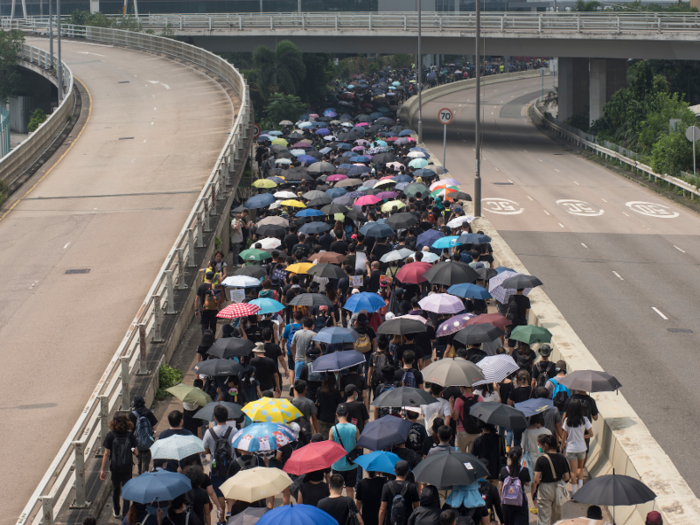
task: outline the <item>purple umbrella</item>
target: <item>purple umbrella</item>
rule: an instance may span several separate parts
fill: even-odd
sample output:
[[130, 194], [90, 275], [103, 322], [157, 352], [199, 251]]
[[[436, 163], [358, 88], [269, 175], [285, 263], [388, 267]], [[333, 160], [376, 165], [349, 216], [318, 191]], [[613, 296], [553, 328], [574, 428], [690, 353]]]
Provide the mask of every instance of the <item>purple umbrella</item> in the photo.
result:
[[312, 149], [312, 146], [309, 144], [305, 142], [297, 142], [299, 143], [295, 143], [292, 147], [294, 149]]
[[443, 233], [436, 230], [431, 230], [426, 231], [418, 236], [416, 240], [416, 248], [420, 250], [425, 246], [431, 247], [436, 240], [445, 236]]
[[407, 137], [402, 137], [393, 142], [396, 145], [402, 145], [407, 144], [410, 142]]
[[351, 197], [355, 199], [363, 196], [367, 194], [366, 193], [361, 191], [352, 191], [354, 192], [350, 192], [343, 197]]
[[432, 294], [419, 301], [419, 304], [423, 310], [441, 314], [454, 314], [462, 312], [465, 308], [463, 301], [460, 298], [447, 294], [438, 293], [440, 294]]
[[394, 198], [398, 197], [398, 192], [389, 191], [387, 192], [381, 192], [375, 195], [377, 197], [383, 200], [396, 199]]
[[466, 323], [472, 318], [476, 317], [474, 314], [468, 313], [466, 314], [458, 315], [451, 318], [441, 324], [436, 331], [437, 337], [447, 336], [457, 332], [466, 327]]
[[330, 130], [326, 128], [320, 128], [322, 129], [318, 129], [315, 133], [317, 135], [328, 135], [330, 134]]
[[374, 179], [370, 179], [364, 182], [363, 181], [363, 186], [367, 188], [375, 187], [374, 186], [376, 183], [377, 185], [378, 180]]
[[338, 197], [333, 199], [333, 203], [338, 204], [345, 206], [350, 206], [354, 203], [355, 197], [354, 197], [349, 194], [347, 194], [340, 197]]

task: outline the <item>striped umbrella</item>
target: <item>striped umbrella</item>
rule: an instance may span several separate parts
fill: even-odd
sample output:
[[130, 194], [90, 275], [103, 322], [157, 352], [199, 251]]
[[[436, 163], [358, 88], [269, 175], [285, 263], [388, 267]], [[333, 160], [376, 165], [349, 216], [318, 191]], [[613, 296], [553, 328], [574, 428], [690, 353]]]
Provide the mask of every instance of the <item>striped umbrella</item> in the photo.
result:
[[[517, 272], [511, 271], [504, 271], [489, 280], [489, 291], [493, 297], [501, 304], [507, 304], [511, 295], [515, 295], [518, 291], [514, 289], [504, 288], [503, 289], [502, 284], [506, 279], [519, 275]], [[528, 295], [532, 288], [525, 288], [523, 292], [524, 295]]]
[[519, 366], [511, 356], [503, 354], [488, 356], [479, 361], [477, 365], [483, 372], [485, 379], [474, 383], [474, 386], [491, 383], [498, 383], [513, 373], [519, 370]]

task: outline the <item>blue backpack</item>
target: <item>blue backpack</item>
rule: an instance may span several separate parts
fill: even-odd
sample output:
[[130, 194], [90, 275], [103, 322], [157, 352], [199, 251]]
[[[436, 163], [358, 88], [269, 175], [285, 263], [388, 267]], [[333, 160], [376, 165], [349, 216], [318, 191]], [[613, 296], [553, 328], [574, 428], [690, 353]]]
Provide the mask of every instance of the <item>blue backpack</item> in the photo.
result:
[[417, 388], [417, 382], [415, 378], [415, 376], [411, 370], [408, 370], [403, 374], [402, 379], [402, 386], [406, 387]]
[[135, 411], [132, 412], [137, 421], [134, 431], [134, 435], [137, 441], [137, 449], [140, 451], [144, 451], [149, 450], [154, 442], [152, 425], [149, 419]]
[[297, 323], [293, 323], [288, 325], [290, 329], [289, 337], [287, 338], [286, 347], [288, 355], [291, 355], [291, 346], [293, 338], [296, 332], [300, 330], [303, 324], [299, 323], [297, 328], [296, 329], [294, 325]]
[[552, 395], [552, 400], [555, 407], [562, 413], [565, 411], [565, 406], [567, 401], [571, 394], [570, 390], [565, 386], [560, 383], [554, 379], [549, 379], [555, 386]]
[[405, 525], [409, 514], [408, 507], [405, 497], [408, 487], [408, 482], [404, 481], [403, 486], [399, 494], [395, 495], [392, 502], [390, 517], [390, 525]]

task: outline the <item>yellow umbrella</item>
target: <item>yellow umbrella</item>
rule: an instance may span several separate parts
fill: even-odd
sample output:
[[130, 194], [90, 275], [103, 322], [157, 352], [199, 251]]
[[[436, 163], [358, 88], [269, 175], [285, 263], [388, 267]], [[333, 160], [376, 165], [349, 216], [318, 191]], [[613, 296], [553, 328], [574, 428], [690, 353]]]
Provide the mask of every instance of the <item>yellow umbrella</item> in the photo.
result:
[[381, 206], [381, 210], [384, 212], [390, 212], [395, 205], [398, 209], [404, 208], [406, 204], [398, 200], [393, 200], [387, 202]]
[[288, 400], [284, 398], [264, 398], [249, 403], [244, 406], [242, 411], [253, 421], [284, 424], [303, 416], [303, 414]]
[[277, 145], [287, 146], [287, 140], [279, 137], [271, 141], [272, 146]]
[[286, 271], [297, 274], [306, 274], [310, 268], [315, 265], [312, 263], [296, 263], [288, 266], [285, 270]]
[[257, 188], [261, 188], [266, 189], [273, 188], [277, 186], [277, 184], [273, 181], [265, 179], [259, 179], [255, 181], [254, 181], [252, 185], [253, 186]]
[[303, 203], [298, 200], [292, 199], [288, 200], [280, 201], [280, 205], [283, 206], [302, 208], [306, 208], [307, 207]]
[[180, 383], [165, 390], [174, 396], [184, 402], [193, 403], [201, 407], [203, 407], [212, 402], [211, 397], [200, 389], [193, 386]]
[[227, 480], [221, 485], [220, 489], [226, 499], [246, 501], [250, 503], [279, 494], [292, 484], [292, 481], [288, 475], [278, 468], [258, 467], [240, 471], [235, 475]]

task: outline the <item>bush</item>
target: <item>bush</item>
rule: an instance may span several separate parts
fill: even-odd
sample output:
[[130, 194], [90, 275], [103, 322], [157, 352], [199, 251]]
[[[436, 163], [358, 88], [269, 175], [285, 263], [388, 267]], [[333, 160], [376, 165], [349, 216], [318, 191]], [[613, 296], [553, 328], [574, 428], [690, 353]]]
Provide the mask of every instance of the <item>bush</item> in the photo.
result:
[[162, 364], [159, 370], [159, 387], [155, 399], [162, 400], [172, 395], [165, 390], [181, 382], [184, 376], [184, 372], [178, 369], [172, 367], [166, 364]]
[[28, 131], [33, 132], [37, 130], [39, 126], [47, 120], [47, 117], [43, 110], [38, 107], [32, 114], [28, 126]]

